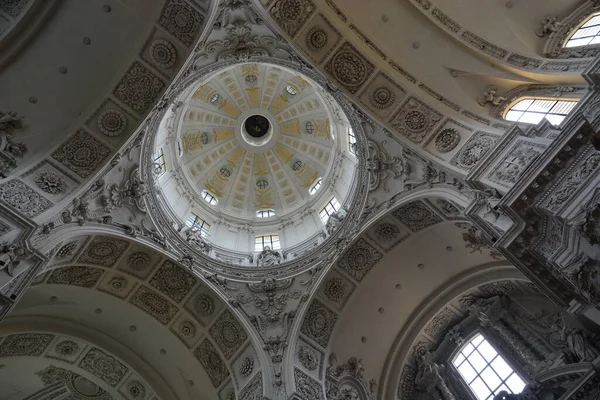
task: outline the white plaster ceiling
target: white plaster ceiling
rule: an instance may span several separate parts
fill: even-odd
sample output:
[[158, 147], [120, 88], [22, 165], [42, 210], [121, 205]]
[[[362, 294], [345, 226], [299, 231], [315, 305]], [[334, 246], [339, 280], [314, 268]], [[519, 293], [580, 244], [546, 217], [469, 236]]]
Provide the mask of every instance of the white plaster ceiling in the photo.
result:
[[421, 309], [434, 297], [440, 294], [444, 288], [457, 282], [459, 277], [475, 272], [476, 267], [494, 261], [490, 256], [489, 251], [473, 252], [466, 248], [462, 238], [462, 230], [453, 223], [446, 222], [432, 227], [408, 238], [384, 256], [360, 283], [346, 305], [336, 324], [330, 343], [330, 351], [335, 352], [340, 362], [354, 356], [363, 359], [367, 381], [374, 378], [379, 382], [388, 354], [392, 351], [395, 340], [419, 314], [414, 313]]
[[[115, 339], [139, 356], [150, 370], [154, 370], [169, 386], [178, 399], [212, 399], [216, 395], [206, 373], [185, 345], [165, 327], [137, 308], [113, 296], [96, 291], [73, 286], [59, 285], [43, 285], [29, 289], [25, 296], [11, 316], [16, 318], [28, 316], [45, 317], [73, 322], [83, 327], [97, 331], [98, 337], [107, 336]], [[188, 380], [193, 380], [193, 386], [189, 385]], [[11, 370], [10, 364], [5, 370]], [[161, 349], [167, 352], [162, 354]], [[131, 330], [134, 325], [135, 331]], [[10, 318], [6, 321], [10, 323]]]
[[[0, 110], [17, 112], [23, 119], [23, 128], [14, 139], [23, 142], [29, 147], [24, 159], [32, 159], [40, 152], [47, 151], [76, 127], [85, 121], [120, 78], [146, 40], [163, 6], [163, 0], [95, 1], [65, 0], [58, 3], [35, 35], [20, 52], [0, 69]], [[84, 38], [89, 38], [90, 44], [84, 44]], [[110, 12], [106, 12], [104, 6], [110, 6]], [[61, 73], [61, 67], [66, 68], [66, 73]]]
[[[346, 146], [347, 135], [344, 126], [332, 118], [332, 110], [316, 85], [301, 75], [275, 66], [252, 63], [233, 67], [202, 82], [186, 102], [178, 130], [182, 156], [176, 159], [198, 196], [205, 190], [218, 198], [216, 210], [238, 218], [255, 220], [257, 210], [273, 209], [277, 217], [284, 217], [319, 197], [325, 190], [320, 190], [313, 197], [308, 191], [320, 177], [326, 178], [339, 154], [334, 149]], [[243, 122], [249, 115], [266, 115], [272, 124], [273, 136], [266, 143], [256, 146], [250, 144], [242, 137]], [[312, 133], [308, 133], [307, 124], [313, 124]], [[219, 97], [213, 104], [210, 100], [213, 96]], [[288, 89], [297, 94], [288, 94]]]

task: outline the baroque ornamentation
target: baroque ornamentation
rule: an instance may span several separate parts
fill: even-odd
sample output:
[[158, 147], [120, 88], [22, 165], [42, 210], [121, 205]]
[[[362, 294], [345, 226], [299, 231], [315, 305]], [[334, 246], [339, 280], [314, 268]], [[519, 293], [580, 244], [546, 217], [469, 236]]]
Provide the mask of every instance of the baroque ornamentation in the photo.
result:
[[240, 376], [245, 377], [249, 377], [252, 372], [254, 368], [254, 359], [251, 357], [245, 357], [242, 361], [240, 365], [239, 370]]
[[200, 30], [204, 17], [189, 4], [185, 1], [181, 0], [169, 0], [165, 5], [158, 23], [170, 33], [187, 46], [192, 45], [196, 36]]
[[24, 261], [28, 260], [33, 254], [30, 250], [23, 246], [17, 243], [11, 244], [4, 244], [0, 245], [0, 271], [5, 270], [9, 276], [13, 277], [15, 269]]
[[417, 201], [400, 207], [391, 214], [399, 220], [413, 232], [418, 232], [443, 221], [441, 217], [440, 217], [421, 202]]
[[489, 103], [495, 106], [499, 106], [508, 99], [497, 94], [498, 88], [495, 86], [490, 86], [481, 95], [478, 100], [479, 105], [483, 107]]
[[281, 262], [281, 254], [275, 250], [271, 250], [270, 246], [265, 246], [261, 253], [257, 257], [257, 261], [256, 259], [257, 266], [266, 267], [271, 267], [276, 265]]
[[396, 94], [392, 90], [384, 85], [378, 85], [371, 89], [369, 93], [369, 100], [372, 106], [378, 109], [384, 109], [389, 107], [395, 102]]
[[446, 128], [439, 132], [435, 140], [435, 149], [441, 153], [446, 153], [454, 150], [459, 143], [461, 139], [460, 133], [456, 129], [452, 128]]
[[335, 303], [342, 301], [346, 294], [347, 287], [343, 279], [339, 277], [331, 277], [324, 285], [324, 293], [327, 298], [331, 301]]
[[47, 193], [55, 195], [62, 193], [66, 190], [66, 183], [63, 177], [51, 171], [42, 171], [36, 176], [35, 182], [40, 189]]
[[18, 113], [9, 111], [7, 112], [0, 112], [0, 135], [8, 135], [12, 134], [15, 130], [22, 129], [23, 125], [22, 121], [23, 117], [18, 117]]
[[328, 39], [328, 35], [326, 31], [322, 28], [318, 26], [313, 26], [308, 32], [306, 36], [306, 44], [309, 49], [314, 52], [318, 51], [327, 45]]
[[325, 70], [329, 73], [345, 87], [349, 92], [353, 94], [357, 92], [372, 74], [374, 70], [374, 66], [351, 45], [346, 42], [339, 49], [325, 66]]
[[90, 244], [84, 252], [79, 258], [80, 263], [81, 262], [102, 265], [102, 266], [111, 267], [120, 257], [128, 246], [128, 241], [108, 237], [96, 237]]
[[113, 387], [119, 383], [127, 373], [129, 369], [126, 366], [116, 359], [97, 348], [91, 348], [79, 363], [79, 367], [87, 371], [101, 379]]
[[230, 376], [229, 370], [211, 342], [206, 338], [194, 351], [194, 355], [202, 365], [207, 373], [214, 387], [218, 387]]
[[298, 357], [300, 362], [307, 370], [312, 371], [316, 370], [319, 365], [319, 358], [314, 350], [307, 346], [302, 345], [304, 346], [300, 346], [298, 353]]
[[328, 235], [332, 235], [341, 225], [342, 222], [346, 216], [347, 213], [345, 209], [342, 208], [331, 215], [330, 215], [325, 225], [325, 229]]
[[172, 305], [169, 301], [150, 289], [144, 286], [140, 286], [139, 288], [130, 299], [131, 303], [151, 315], [160, 322], [166, 325], [173, 319], [178, 311], [178, 307]]
[[412, 96], [408, 101], [396, 114], [390, 122], [395, 131], [416, 143], [420, 143], [429, 135], [442, 119], [442, 114]]
[[293, 36], [299, 31], [305, 22], [315, 10], [315, 6], [311, 0], [276, 0], [269, 10], [270, 13], [275, 20], [288, 35]]
[[247, 335], [246, 333], [240, 324], [229, 310], [223, 312], [210, 329], [210, 335], [215, 341], [225, 357], [228, 359], [234, 354], [247, 339]]
[[300, 394], [304, 396], [304, 398], [313, 400], [324, 400], [323, 392], [321, 384], [317, 381], [305, 373], [300, 370], [296, 368], [294, 371], [294, 377], [296, 388]]
[[338, 263], [339, 267], [346, 272], [359, 283], [377, 262], [382, 258], [382, 254], [378, 252], [375, 248], [362, 238], [361, 238], [351, 245], [342, 258]]
[[478, 132], [469, 139], [465, 145], [461, 147], [460, 151], [451, 159], [451, 164], [455, 165], [464, 169], [470, 169], [476, 165], [494, 145], [496, 141], [496, 137], [482, 132]]
[[103, 163], [110, 153], [109, 149], [82, 130], [79, 130], [56, 150], [52, 153], [52, 157], [59, 162], [84, 179], [88, 177]]
[[97, 118], [96, 123], [97, 128], [105, 135], [111, 137], [117, 136], [123, 133], [127, 127], [127, 119], [125, 115], [121, 112], [114, 109], [109, 109], [100, 113]]
[[[148, 186], [140, 177], [139, 170], [136, 165], [131, 171], [128, 177], [125, 174], [122, 181], [120, 184], [112, 184], [107, 188], [106, 192], [99, 197], [105, 209], [108, 210], [125, 206], [131, 209], [135, 215], [135, 210], [146, 212], [145, 196], [148, 194]], [[132, 209], [134, 205], [136, 209]]]
[[122, 78], [113, 91], [114, 96], [139, 114], [142, 114], [149, 110], [150, 106], [155, 102], [165, 86], [161, 79], [145, 67], [140, 63], [136, 61], [132, 65], [129, 70]]
[[180, 302], [192, 289], [196, 283], [196, 278], [189, 273], [183, 268], [167, 260], [158, 270], [149, 283], [153, 287], [163, 293], [176, 302]]
[[60, 268], [53, 271], [47, 282], [49, 284], [61, 284], [78, 286], [88, 288], [93, 288], [104, 272], [102, 269], [85, 267], [83, 266], [70, 266], [68, 267]]
[[305, 315], [301, 328], [301, 332], [306, 335], [324, 348], [327, 348], [328, 342], [338, 317], [336, 313], [330, 310], [322, 303], [318, 300], [315, 299], [310, 305]]
[[161, 68], [167, 69], [173, 67], [177, 60], [177, 51], [174, 45], [167, 40], [163, 39], [156, 39], [150, 46], [150, 56], [155, 65]]
[[20, 212], [30, 218], [33, 218], [51, 207], [54, 204], [39, 194], [24, 183], [16, 179], [0, 184], [0, 198]]
[[41, 356], [48, 347], [54, 338], [55, 335], [38, 333], [29, 333], [25, 334], [15, 334], [7, 336], [4, 341], [0, 345], [0, 357], [4, 358], [7, 357], [30, 356]]
[[515, 184], [522, 173], [543, 151], [545, 147], [541, 147], [531, 144], [521, 142], [512, 147], [500, 163], [497, 164], [490, 174], [490, 180], [501, 184], [508, 185]]
[[389, 178], [397, 179], [401, 177], [405, 172], [410, 173], [410, 166], [407, 160], [397, 156], [392, 157], [384, 150], [386, 143], [385, 139], [381, 144], [381, 148], [376, 142], [369, 140], [368, 143], [369, 157], [367, 160], [367, 169], [370, 173], [369, 191], [376, 190], [382, 184], [385, 192], [389, 192], [389, 188], [387, 186], [387, 182]]

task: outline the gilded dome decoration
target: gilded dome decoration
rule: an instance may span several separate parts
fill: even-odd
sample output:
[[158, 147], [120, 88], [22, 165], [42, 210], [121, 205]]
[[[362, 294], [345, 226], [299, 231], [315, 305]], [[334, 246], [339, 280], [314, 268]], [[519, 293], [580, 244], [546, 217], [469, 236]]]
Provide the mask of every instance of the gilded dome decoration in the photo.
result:
[[[345, 159], [345, 167], [353, 169], [357, 161], [348, 144], [349, 123], [339, 110], [339, 105], [308, 77], [283, 67], [261, 63], [249, 63], [230, 67], [195, 83], [180, 98], [181, 104], [170, 121], [174, 135], [164, 143], [157, 143], [158, 147], [181, 148], [181, 155], [176, 151], [167, 152], [173, 155], [174, 168], [183, 179], [178, 180], [194, 194], [190, 205], [194, 213], [217, 229], [219, 218], [227, 218], [235, 226], [249, 226], [257, 234], [277, 234], [282, 221], [297, 218], [300, 213], [312, 210], [315, 215], [314, 222], [303, 228], [303, 235], [282, 235], [282, 247], [290, 247], [312, 237], [323, 229], [323, 223], [318, 217], [318, 213], [333, 197], [343, 205], [351, 185], [347, 182], [333, 179], [334, 165]], [[320, 179], [323, 186], [318, 192], [311, 190]], [[233, 250], [246, 250], [247, 246], [237, 244]], [[213, 231], [208, 240], [214, 240]], [[181, 215], [183, 221], [189, 216]]]

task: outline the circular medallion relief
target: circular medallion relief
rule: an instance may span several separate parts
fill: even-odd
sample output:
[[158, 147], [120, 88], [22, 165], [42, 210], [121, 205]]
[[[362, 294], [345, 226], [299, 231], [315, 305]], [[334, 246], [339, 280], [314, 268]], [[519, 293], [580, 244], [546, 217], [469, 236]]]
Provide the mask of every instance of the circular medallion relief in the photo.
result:
[[435, 146], [438, 151], [442, 153], [446, 153], [452, 151], [459, 144], [460, 140], [460, 136], [459, 132], [455, 129], [451, 128], [446, 128], [440, 132], [437, 136], [435, 140]]
[[150, 56], [153, 62], [158, 66], [166, 69], [174, 66], [177, 60], [177, 52], [174, 45], [168, 41], [162, 39], [158, 39], [153, 42], [150, 47]]
[[414, 132], [418, 132], [419, 133], [425, 131], [428, 125], [428, 120], [424, 113], [414, 110], [407, 113], [404, 118], [406, 128]]
[[109, 136], [117, 136], [121, 134], [126, 129], [127, 125], [127, 119], [124, 114], [118, 111], [113, 109], [103, 111], [98, 117], [97, 120], [97, 127], [104, 135]]
[[359, 86], [363, 84], [367, 77], [367, 68], [364, 62], [356, 53], [349, 51], [343, 51], [336, 54], [336, 55], [332, 62], [332, 71], [337, 80], [348, 86]]
[[384, 109], [390, 107], [394, 103], [396, 96], [388, 87], [382, 85], [378, 85], [371, 90], [369, 94], [369, 99], [372, 106], [378, 109]]
[[308, 31], [306, 38], [306, 45], [311, 51], [316, 52], [325, 47], [328, 41], [328, 36], [325, 30], [324, 31], [321, 27], [315, 26]]

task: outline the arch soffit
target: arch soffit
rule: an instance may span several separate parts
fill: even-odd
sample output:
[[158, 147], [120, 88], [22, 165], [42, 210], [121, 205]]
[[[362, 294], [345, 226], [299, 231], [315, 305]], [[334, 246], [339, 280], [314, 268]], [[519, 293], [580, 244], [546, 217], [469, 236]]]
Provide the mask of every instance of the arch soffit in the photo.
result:
[[167, 383], [144, 361], [128, 348], [109, 336], [66, 320], [37, 316], [16, 316], [4, 321], [0, 330], [0, 356], [5, 368], [10, 368], [10, 361], [21, 357], [33, 357], [45, 360], [44, 367], [34, 373], [40, 381], [35, 383], [45, 386], [62, 380], [61, 371], [70, 371], [91, 381], [100, 388], [95, 394], [100, 395], [103, 391], [124, 399], [135, 398], [137, 392], [149, 398], [156, 395], [162, 398], [174, 397]]
[[[191, 356], [202, 365], [213, 387], [220, 392], [238, 391], [252, 379], [256, 377], [265, 361], [262, 352], [256, 352], [255, 335], [244, 318], [239, 318], [236, 310], [221, 298], [221, 294], [202, 278], [188, 271], [170, 258], [134, 239], [111, 235], [108, 231], [98, 232], [94, 235], [82, 235], [80, 229], [69, 229], [55, 240], [60, 241], [49, 246], [52, 259], [47, 269], [34, 280], [31, 288], [42, 288], [57, 285], [65, 285], [93, 291], [122, 301], [135, 310], [143, 312], [166, 329], [187, 348]], [[240, 364], [244, 362], [253, 366], [241, 374]]]
[[[312, 375], [317, 379], [324, 379], [325, 356], [330, 349], [339, 321], [346, 306], [356, 294], [361, 283], [368, 274], [375, 269], [384, 256], [411, 236], [417, 235], [441, 224], [455, 224], [463, 231], [468, 231], [471, 225], [465, 222], [460, 208], [454, 203], [424, 195], [420, 199], [409, 201], [393, 209], [364, 229], [362, 233], [334, 264], [330, 271], [319, 282], [311, 300], [305, 304], [294, 341], [291, 345], [296, 347], [296, 364], [306, 369], [314, 364], [307, 362], [306, 353], [314, 354], [320, 361], [321, 367], [312, 369]], [[488, 252], [493, 259], [499, 256], [484, 245], [474, 247], [467, 241], [465, 247], [470, 251]], [[327, 321], [324, 327], [317, 332], [314, 328], [315, 318], [323, 318]], [[485, 271], [485, 267], [475, 267], [464, 275], [471, 276], [481, 270]], [[487, 267], [491, 270], [500, 268], [496, 262]], [[360, 260], [356, 263], [349, 262], [350, 258]], [[510, 272], [514, 274], [515, 269], [511, 267]], [[452, 212], [442, 211], [443, 207]], [[416, 215], [413, 220], [408, 215]]]

